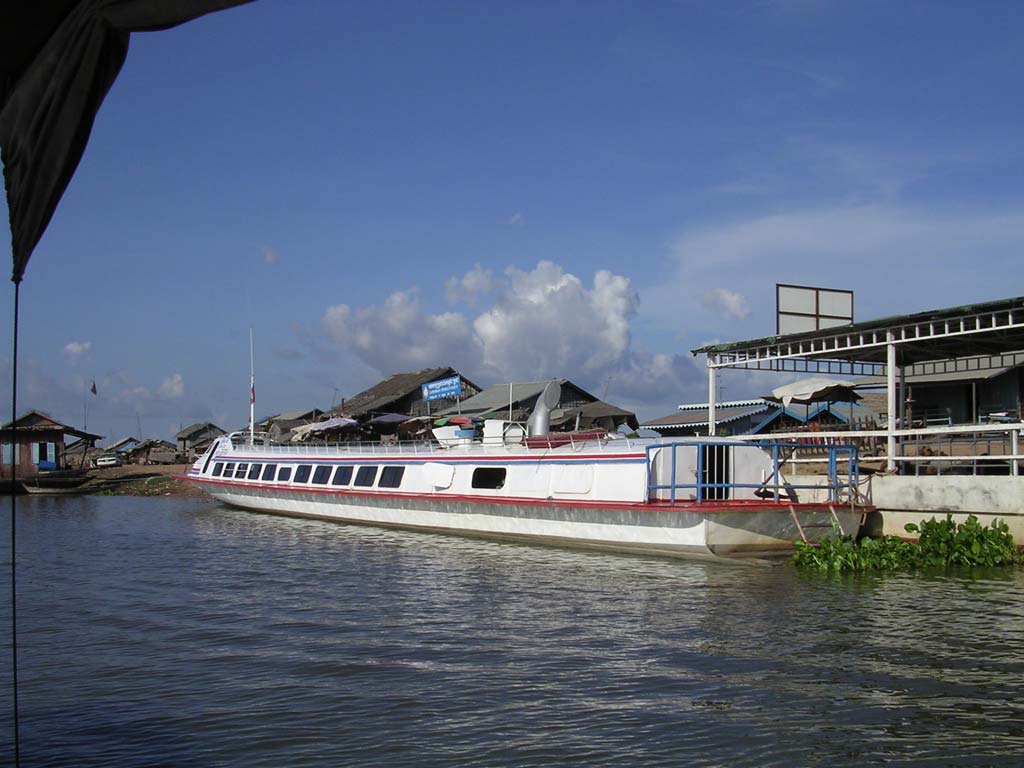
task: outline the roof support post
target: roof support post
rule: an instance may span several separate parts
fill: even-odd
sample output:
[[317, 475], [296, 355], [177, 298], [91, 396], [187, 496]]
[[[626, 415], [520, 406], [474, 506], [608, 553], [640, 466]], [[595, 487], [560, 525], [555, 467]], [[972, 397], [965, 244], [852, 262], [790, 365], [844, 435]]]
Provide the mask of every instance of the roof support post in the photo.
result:
[[905, 374], [905, 366], [901, 364], [898, 370], [899, 375], [898, 392], [899, 399], [898, 406], [899, 421], [898, 422], [899, 427], [904, 429], [909, 428], [906, 419], [906, 406], [907, 394]]
[[710, 355], [707, 356], [708, 374], [708, 436], [716, 436], [716, 370], [712, 365], [712, 359]]
[[1020, 454], [1020, 429], [1016, 429], [1011, 432], [1011, 449], [1014, 457], [1011, 464], [1012, 469], [1010, 473], [1014, 476], [1020, 475], [1020, 463], [1018, 457]]
[[892, 472], [895, 468], [896, 437], [895, 433], [897, 416], [896, 387], [896, 355], [895, 334], [890, 329], [887, 333], [887, 409], [888, 413], [887, 426], [887, 470]]

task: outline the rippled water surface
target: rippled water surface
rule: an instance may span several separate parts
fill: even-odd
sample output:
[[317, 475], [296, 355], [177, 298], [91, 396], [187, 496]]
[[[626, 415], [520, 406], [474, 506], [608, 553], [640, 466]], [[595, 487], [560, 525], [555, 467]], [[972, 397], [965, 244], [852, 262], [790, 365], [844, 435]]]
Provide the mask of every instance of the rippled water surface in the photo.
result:
[[[82, 498], [18, 500], [19, 691], [23, 766], [602, 766], [703, 766], [1024, 765], [1024, 576], [1021, 572], [835, 579], [800, 578], [790, 567], [757, 568], [586, 553], [254, 515], [191, 499]], [[3, 501], [3, 638], [0, 763], [11, 763], [9, 501]]]

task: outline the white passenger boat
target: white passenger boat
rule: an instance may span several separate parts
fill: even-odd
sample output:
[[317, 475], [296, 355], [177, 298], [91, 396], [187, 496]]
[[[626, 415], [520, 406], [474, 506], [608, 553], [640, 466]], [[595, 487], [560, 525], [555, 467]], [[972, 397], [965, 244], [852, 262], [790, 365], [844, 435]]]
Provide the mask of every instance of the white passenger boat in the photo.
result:
[[[184, 476], [226, 504], [258, 512], [380, 526], [658, 555], [758, 557], [790, 553], [796, 540], [814, 541], [838, 528], [855, 534], [867, 509], [856, 497], [856, 448], [830, 446], [828, 486], [815, 488], [815, 503], [800, 500], [803, 489], [788, 485], [778, 466], [793, 445], [757, 446], [734, 440], [707, 438], [687, 441], [615, 438], [605, 435], [563, 433], [526, 437], [521, 427], [500, 421], [487, 421], [482, 436], [452, 426], [434, 430], [436, 441], [406, 444], [268, 445], [242, 432], [218, 439]], [[840, 477], [836, 455], [846, 452], [853, 470]]]

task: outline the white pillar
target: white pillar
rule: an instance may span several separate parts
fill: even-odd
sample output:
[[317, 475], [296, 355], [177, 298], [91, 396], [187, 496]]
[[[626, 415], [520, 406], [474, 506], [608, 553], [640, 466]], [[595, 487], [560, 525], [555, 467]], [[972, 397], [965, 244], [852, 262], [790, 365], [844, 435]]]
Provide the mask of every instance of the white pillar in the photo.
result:
[[[1011, 434], [1012, 445], [1011, 449], [1012, 453], [1015, 457], [1019, 455], [1020, 445], [1020, 430], [1014, 429]], [[1011, 462], [1012, 470], [1012, 474], [1016, 477], [1019, 473], [1019, 459], [1015, 458]]]
[[899, 385], [898, 389], [899, 401], [898, 405], [899, 421], [899, 426], [904, 429], [908, 428], [906, 420], [906, 396], [905, 369], [903, 365], [899, 365]]
[[713, 437], [716, 433], [716, 370], [712, 365], [712, 360], [710, 354], [707, 359], [709, 392], [708, 399], [708, 435]]
[[896, 355], [895, 334], [889, 330], [887, 337], [887, 406], [888, 413], [887, 434], [887, 470], [892, 472], [895, 468], [896, 438], [895, 434], [897, 414], [896, 389]]

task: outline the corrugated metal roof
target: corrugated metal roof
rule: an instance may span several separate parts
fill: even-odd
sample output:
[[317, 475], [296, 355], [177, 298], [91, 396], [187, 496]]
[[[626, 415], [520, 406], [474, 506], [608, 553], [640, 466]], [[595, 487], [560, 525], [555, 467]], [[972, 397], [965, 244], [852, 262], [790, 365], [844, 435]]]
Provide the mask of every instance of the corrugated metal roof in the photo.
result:
[[[685, 427], [708, 422], [708, 408], [706, 403], [704, 409], [680, 410], [675, 413], [646, 422], [641, 427], [653, 428], [678, 427]], [[768, 403], [763, 402], [759, 405], [739, 407], [716, 407], [716, 424], [722, 424], [767, 411], [770, 407]]]
[[[364, 391], [344, 400], [343, 406], [332, 409], [332, 413], [356, 416], [375, 411], [388, 410], [391, 404], [417, 391], [423, 384], [440, 379], [461, 374], [451, 367], [425, 369], [413, 372], [397, 373]], [[467, 384], [478, 390], [478, 386], [463, 375], [462, 380]]]
[[[904, 378], [906, 385], [938, 384], [987, 380], [1003, 374], [1012, 369], [1008, 367], [1000, 367], [981, 370], [966, 370], [925, 374], [907, 374]], [[865, 386], [887, 386], [887, 376], [869, 376], [858, 381], [858, 388]]]
[[[462, 401], [459, 406], [449, 408], [441, 412], [442, 415], [450, 415], [459, 412], [463, 414], [481, 415], [492, 412], [507, 411], [510, 401], [510, 383], [496, 385]], [[511, 399], [514, 408], [519, 404], [537, 398], [547, 385], [554, 382], [562, 386], [562, 396], [560, 402], [567, 402], [571, 393], [576, 392], [585, 400], [594, 402], [598, 399], [567, 379], [552, 379], [539, 381], [511, 383]]]
[[[717, 403], [717, 409], [758, 406], [767, 403], [763, 398], [751, 398], [751, 399], [732, 401], [725, 401]], [[682, 404], [678, 406], [678, 411], [701, 410], [707, 411], [709, 407], [708, 402], [698, 403]]]
[[12, 425], [16, 425], [18, 432], [43, 431], [51, 429], [60, 429], [67, 435], [87, 439], [100, 440], [102, 436], [85, 432], [60, 422], [43, 412], [34, 409], [26, 412], [14, 422], [8, 422], [0, 426], [0, 431], [6, 432], [12, 429]]
[[225, 431], [215, 424], [208, 422], [203, 422], [190, 425], [176, 434], [176, 439], [181, 440], [185, 440], [189, 439], [195, 434], [210, 428], [219, 432], [225, 435]]
[[310, 420], [316, 418], [324, 412], [319, 409], [314, 408], [303, 410], [294, 410], [280, 413], [272, 419], [275, 420], [281, 420], [292, 421], [304, 419]]
[[[690, 351], [695, 355], [741, 352], [760, 347], [782, 344], [797, 345], [801, 342], [828, 339], [840, 335], [865, 334], [917, 324], [954, 322], [968, 316], [1002, 312], [1024, 312], [1024, 296], [999, 300], [892, 316], [807, 332], [770, 336], [749, 340], [708, 345]], [[932, 340], [926, 338], [909, 340], [903, 346], [903, 360], [910, 362], [947, 357], [965, 357], [976, 355], [980, 348], [994, 354], [1024, 349], [1024, 332], [1018, 329], [996, 329], [983, 335], [945, 336]], [[838, 360], [885, 360], [885, 343], [869, 349], [822, 348], [818, 353], [806, 356], [825, 356]], [[984, 346], [980, 343], [979, 338], [984, 338]]]
[[637, 429], [639, 425], [635, 413], [599, 400], [581, 406], [565, 409], [556, 409], [551, 412], [550, 417], [552, 426], [575, 422], [579, 416], [581, 427], [601, 422], [601, 420], [610, 420], [617, 424], [624, 423], [632, 429]]

